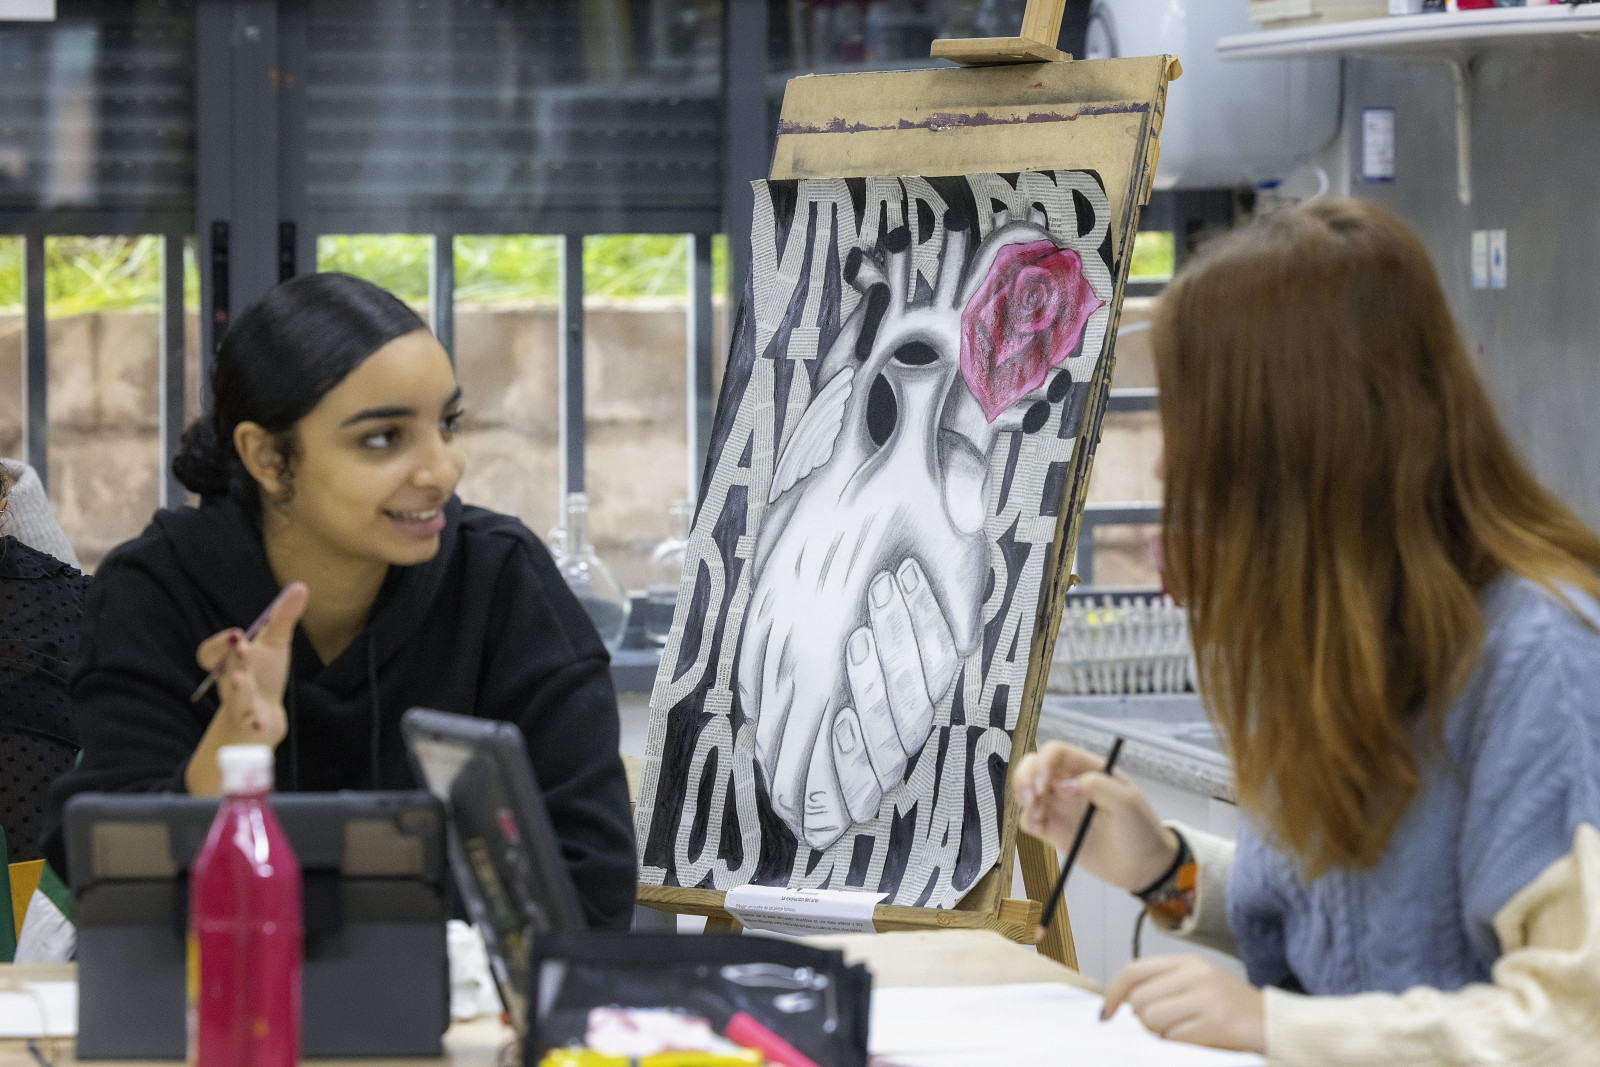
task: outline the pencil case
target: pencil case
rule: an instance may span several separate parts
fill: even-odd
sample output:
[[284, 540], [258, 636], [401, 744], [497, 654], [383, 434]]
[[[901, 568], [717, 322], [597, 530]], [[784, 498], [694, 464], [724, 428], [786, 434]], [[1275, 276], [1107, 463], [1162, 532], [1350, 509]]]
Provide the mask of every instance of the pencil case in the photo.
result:
[[[530, 956], [529, 1024], [524, 1044], [525, 1067], [539, 1067], [553, 1051], [587, 1049], [646, 1062], [647, 1053], [591, 1040], [598, 1031], [618, 1031], [618, 1012], [663, 1013], [697, 1027], [702, 1021], [720, 1043], [758, 1050], [769, 1063], [807, 1067], [866, 1067], [871, 978], [865, 966], [847, 964], [841, 952], [771, 938], [577, 933], [548, 935], [535, 940]], [[731, 1047], [723, 1055], [737, 1056]]]

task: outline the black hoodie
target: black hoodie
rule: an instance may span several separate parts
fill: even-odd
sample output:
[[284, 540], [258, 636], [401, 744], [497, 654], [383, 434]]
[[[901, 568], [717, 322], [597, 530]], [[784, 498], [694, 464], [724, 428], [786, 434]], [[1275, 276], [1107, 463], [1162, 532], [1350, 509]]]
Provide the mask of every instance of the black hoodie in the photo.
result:
[[[297, 629], [292, 649], [292, 677], [285, 696], [289, 732], [276, 751], [277, 783], [285, 791], [417, 788], [398, 726], [401, 714], [413, 705], [513, 722], [522, 730], [545, 801], [591, 925], [626, 928], [634, 902], [635, 863], [626, 779], [618, 752], [619, 723], [606, 650], [542, 544], [516, 519], [450, 499], [437, 556], [413, 567], [391, 567], [364, 630], [332, 663], [324, 666], [305, 633]], [[57, 870], [66, 871], [59, 816], [66, 799], [79, 792], [184, 791], [184, 770], [217, 707], [215, 692], [192, 705], [187, 698], [205, 676], [194, 655], [201, 640], [227, 627], [247, 625], [278, 592], [257, 529], [238, 504], [217, 498], [198, 507], [158, 511], [147, 530], [106, 557], [91, 588], [70, 684], [83, 750], [81, 764], [57, 781], [48, 801], [46, 855]]]

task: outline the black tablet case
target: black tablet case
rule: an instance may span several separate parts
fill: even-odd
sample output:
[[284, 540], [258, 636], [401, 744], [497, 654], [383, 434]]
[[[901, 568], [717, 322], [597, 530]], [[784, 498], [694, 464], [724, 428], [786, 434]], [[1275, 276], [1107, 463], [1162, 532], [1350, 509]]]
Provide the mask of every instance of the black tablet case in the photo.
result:
[[[304, 871], [305, 952], [302, 976], [302, 1057], [439, 1056], [449, 1019], [449, 984], [445, 926], [448, 912], [443, 810], [427, 792], [275, 794], [270, 801]], [[78, 943], [79, 1023], [76, 1051], [78, 1059], [182, 1059], [186, 1052], [186, 947], [188, 871], [218, 810], [218, 800], [170, 794], [136, 795], [82, 794], [69, 801], [65, 817]]]

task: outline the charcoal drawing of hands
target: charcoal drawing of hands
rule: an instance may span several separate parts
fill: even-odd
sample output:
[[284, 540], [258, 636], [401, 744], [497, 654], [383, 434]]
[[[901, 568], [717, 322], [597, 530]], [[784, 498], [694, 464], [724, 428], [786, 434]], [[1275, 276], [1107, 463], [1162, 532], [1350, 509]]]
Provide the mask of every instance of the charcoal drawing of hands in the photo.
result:
[[[741, 705], [755, 720], [757, 759], [773, 810], [801, 841], [819, 850], [877, 814], [883, 795], [900, 782], [931, 736], [936, 708], [979, 643], [991, 554], [983, 528], [988, 505], [990, 451], [999, 432], [1019, 425], [1017, 400], [1038, 389], [1067, 352], [1051, 353], [1063, 289], [1046, 287], [1019, 304], [1034, 258], [1061, 253], [1046, 231], [1029, 221], [997, 227], [969, 256], [971, 220], [948, 213], [936, 284], [919, 290], [909, 228], [886, 234], [882, 259], [858, 248], [849, 253], [843, 276], [863, 296], [817, 369], [817, 392], [780, 447], [754, 556], [749, 614], [741, 636], [738, 683]], [[1084, 305], [1076, 330], [1091, 311], [1080, 276], [1069, 296]], [[1020, 322], [1032, 348], [1001, 334]], [[1007, 287], [996, 301], [996, 277]]]

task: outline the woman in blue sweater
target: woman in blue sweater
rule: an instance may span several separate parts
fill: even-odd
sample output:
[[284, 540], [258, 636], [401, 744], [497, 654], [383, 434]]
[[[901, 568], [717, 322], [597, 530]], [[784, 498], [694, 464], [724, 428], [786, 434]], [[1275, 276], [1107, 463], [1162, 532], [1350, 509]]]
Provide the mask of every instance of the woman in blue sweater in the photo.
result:
[[1057, 743], [1022, 761], [1014, 780], [1026, 830], [1064, 847], [1090, 801], [1100, 809], [1079, 861], [1096, 876], [1141, 895], [1154, 922], [1243, 959], [1248, 983], [1187, 956], [1135, 960], [1107, 989], [1107, 1011], [1126, 1001], [1151, 1030], [1178, 1040], [1265, 1052], [1271, 1064], [1600, 1064], [1600, 541], [1524, 469], [1496, 420], [1419, 240], [1396, 219], [1373, 205], [1334, 200], [1287, 211], [1211, 245], [1167, 291], [1154, 330], [1166, 455], [1164, 554], [1168, 578], [1188, 609], [1204, 700], [1232, 758], [1242, 821], [1236, 845], [1183, 826], [1163, 826], [1125, 776], [1099, 774], [1100, 757]]

